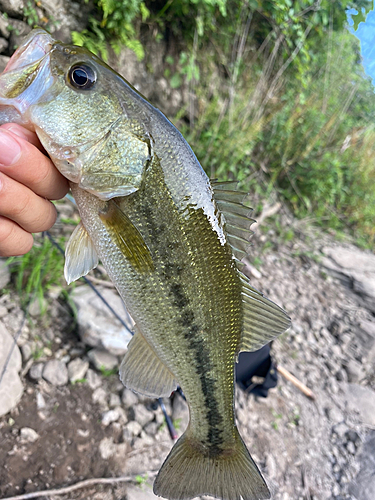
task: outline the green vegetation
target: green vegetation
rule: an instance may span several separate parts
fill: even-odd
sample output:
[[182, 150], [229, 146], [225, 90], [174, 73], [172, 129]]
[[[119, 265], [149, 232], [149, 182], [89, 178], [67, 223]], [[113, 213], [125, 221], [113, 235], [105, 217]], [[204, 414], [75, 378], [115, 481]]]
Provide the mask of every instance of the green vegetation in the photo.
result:
[[[41, 314], [45, 312], [48, 303], [47, 296], [49, 290], [57, 284], [63, 285], [63, 280], [64, 258], [52, 244], [48, 238], [42, 236], [36, 238], [35, 244], [30, 252], [23, 256], [9, 258], [10, 270], [14, 278], [16, 289], [20, 297], [24, 308], [34, 300], [38, 300]], [[61, 240], [60, 244], [64, 245]]]
[[116, 368], [108, 369], [103, 366], [101, 366], [100, 369], [100, 371], [103, 377], [110, 377], [114, 375], [118, 375], [118, 368]]
[[[371, 247], [375, 241], [374, 215], [375, 211], [374, 126], [375, 98], [371, 84], [364, 76], [360, 65], [358, 44], [345, 28], [346, 8], [356, 7], [360, 14], [353, 19], [357, 26], [372, 5], [368, 0], [320, 0], [247, 0], [170, 0], [165, 3], [116, 0], [96, 0], [96, 12], [91, 18], [89, 28], [81, 33], [73, 33], [74, 43], [83, 44], [107, 58], [107, 40], [117, 54], [124, 45], [133, 49], [140, 59], [145, 54], [141, 41], [142, 28], [153, 31], [156, 41], [168, 35], [171, 44], [179, 48], [178, 56], [166, 55], [164, 75], [174, 89], [187, 84], [199, 107], [199, 113], [192, 111], [191, 103], [179, 112], [176, 121], [191, 144], [206, 171], [211, 177], [236, 178], [259, 199], [266, 199], [273, 193], [286, 202], [297, 217], [305, 218], [336, 231], [351, 230], [360, 245]], [[290, 240], [295, 235], [291, 232], [284, 237]]]
[[[243, 15], [236, 25], [237, 39], [233, 40], [231, 58], [220, 53], [220, 61], [226, 61], [226, 77], [217, 85], [213, 86], [213, 79], [217, 78], [217, 66], [212, 70], [212, 61], [216, 56], [201, 52], [200, 68], [207, 68], [195, 86], [199, 110], [198, 116], [180, 122], [183, 131], [210, 177], [237, 179], [258, 199], [266, 199], [276, 193], [290, 208], [297, 217], [304, 218], [337, 231], [350, 230], [360, 245], [372, 247], [375, 241], [375, 196], [374, 129], [375, 97], [371, 83], [365, 76], [359, 63], [359, 49], [355, 38], [342, 27], [331, 11], [323, 43], [323, 25], [315, 26], [313, 35], [303, 43], [297, 34], [291, 46], [284, 33], [278, 39], [279, 27], [274, 27], [257, 47], [247, 28], [248, 18]], [[184, 118], [187, 112], [183, 109], [176, 119]], [[259, 25], [251, 35], [259, 34]], [[294, 238], [291, 232], [284, 239]], [[299, 12], [298, 17], [309, 23]], [[314, 27], [310, 18], [310, 33]], [[211, 56], [211, 67], [206, 59]], [[278, 5], [289, 3], [279, 1]]]

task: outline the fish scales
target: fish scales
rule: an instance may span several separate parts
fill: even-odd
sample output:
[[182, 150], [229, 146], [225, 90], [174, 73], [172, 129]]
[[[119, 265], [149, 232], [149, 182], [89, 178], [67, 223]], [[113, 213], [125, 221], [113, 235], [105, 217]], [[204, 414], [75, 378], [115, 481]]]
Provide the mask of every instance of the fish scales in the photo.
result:
[[66, 247], [65, 277], [71, 282], [95, 268], [100, 259], [125, 302], [135, 322], [135, 334], [120, 367], [120, 378], [127, 387], [151, 397], [169, 396], [179, 383], [186, 396], [190, 412], [189, 426], [172, 449], [161, 468], [154, 484], [154, 493], [170, 500], [187, 500], [205, 493], [224, 500], [257, 500], [270, 497], [268, 488], [238, 433], [234, 415], [234, 366], [236, 357], [241, 350], [256, 350], [287, 329], [291, 323], [285, 312], [253, 288], [238, 268], [238, 262], [245, 254], [251, 221], [242, 202], [243, 195], [233, 190], [232, 183], [210, 182], [191, 149], [177, 129], [121, 77], [98, 58], [85, 49], [57, 42], [43, 29], [33, 30], [12, 57], [0, 79], [0, 123], [15, 121], [35, 131], [56, 167], [69, 179], [81, 218]]
[[[174, 203], [163, 178], [163, 172], [158, 163], [154, 162], [147, 172], [140, 190], [128, 197], [117, 199], [117, 203], [139, 230], [153, 257], [155, 270], [150, 273], [136, 272], [116, 248], [110, 248], [112, 253], [102, 250], [109, 262], [102, 261], [108, 269], [111, 278], [125, 297], [135, 297], [127, 303], [129, 310], [140, 330], [154, 348], [159, 357], [170, 367], [185, 392], [191, 411], [191, 424], [196, 430], [196, 436], [215, 454], [223, 440], [232, 440], [233, 412], [233, 388], [234, 368], [233, 359], [240, 340], [241, 330], [241, 301], [239, 281], [230, 250], [226, 245], [221, 245], [202, 210], [187, 207], [182, 213]], [[110, 239], [98, 216], [91, 222], [98, 210], [89, 209], [90, 214], [85, 212], [90, 205], [85, 198], [81, 201], [79, 193], [75, 195], [81, 214], [86, 222], [86, 228], [96, 241], [97, 247], [106, 246]], [[213, 297], [205, 291], [213, 286], [217, 289]], [[214, 346], [209, 350], [204, 347], [207, 343]], [[223, 384], [226, 389], [224, 398], [221, 389]], [[218, 380], [217, 372], [221, 374], [223, 380]], [[217, 393], [216, 387], [220, 387], [220, 397]], [[201, 393], [197, 398], [197, 386]], [[112, 261], [117, 263], [112, 270]]]

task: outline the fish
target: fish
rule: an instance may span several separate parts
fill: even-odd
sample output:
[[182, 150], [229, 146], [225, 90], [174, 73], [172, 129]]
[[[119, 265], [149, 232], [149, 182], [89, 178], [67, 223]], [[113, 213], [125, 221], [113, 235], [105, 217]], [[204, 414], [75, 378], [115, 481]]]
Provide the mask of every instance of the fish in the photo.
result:
[[234, 403], [235, 386], [234, 382], [235, 364], [240, 352], [257, 350], [289, 328], [290, 320], [286, 312], [253, 287], [243, 272], [241, 261], [247, 252], [252, 222], [250, 209], [244, 204], [244, 195], [233, 182], [210, 181], [187, 142], [171, 122], [107, 64], [84, 48], [56, 41], [48, 32], [38, 28], [31, 32], [12, 57], [0, 78], [0, 123], [15, 122], [35, 131], [56, 168], [69, 180], [81, 219], [66, 245], [65, 277], [69, 283], [85, 275], [101, 261], [135, 321], [134, 333], [120, 367], [119, 376], [125, 386], [136, 392], [152, 398], [167, 397], [180, 385], [188, 403], [190, 419], [187, 429], [177, 441], [162, 465], [154, 483], [154, 494], [170, 500], [187, 500], [204, 494], [224, 500], [255, 500], [271, 498], [265, 481], [245, 445], [236, 426]]

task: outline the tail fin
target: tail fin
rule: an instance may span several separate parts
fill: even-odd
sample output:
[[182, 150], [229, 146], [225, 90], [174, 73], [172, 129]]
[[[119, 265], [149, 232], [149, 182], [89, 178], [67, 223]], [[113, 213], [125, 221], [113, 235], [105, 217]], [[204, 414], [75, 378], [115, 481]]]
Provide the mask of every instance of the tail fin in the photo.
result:
[[205, 455], [196, 447], [192, 446], [191, 441], [187, 435], [188, 431], [180, 437], [163, 464], [154, 483], [154, 493], [169, 500], [189, 500], [201, 495], [210, 495], [223, 500], [257, 500], [270, 498], [270, 493], [267, 486], [256, 465], [252, 459], [236, 429], [236, 444], [235, 448], [219, 456], [211, 457]]

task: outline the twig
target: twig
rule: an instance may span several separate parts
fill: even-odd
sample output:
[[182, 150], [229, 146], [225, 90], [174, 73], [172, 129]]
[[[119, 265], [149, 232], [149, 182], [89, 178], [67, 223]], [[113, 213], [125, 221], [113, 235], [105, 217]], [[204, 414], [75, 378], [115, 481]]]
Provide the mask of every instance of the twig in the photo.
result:
[[[82, 481], [70, 486], [57, 489], [44, 490], [37, 492], [28, 493], [16, 496], [6, 497], [0, 500], [26, 500], [40, 497], [44, 497], [52, 495], [60, 495], [64, 494], [69, 493], [78, 489], [98, 484], [111, 484], [121, 482], [128, 482], [135, 481], [135, 476], [121, 476], [123, 477], [101, 478], [94, 478]], [[157, 471], [149, 471], [148, 474], [151, 474]]]
[[297, 378], [284, 368], [278, 364], [277, 368], [278, 372], [286, 379], [289, 381], [296, 387], [304, 394], [308, 397], [313, 400], [317, 399], [316, 398], [315, 394], [305, 385], [300, 381]]

